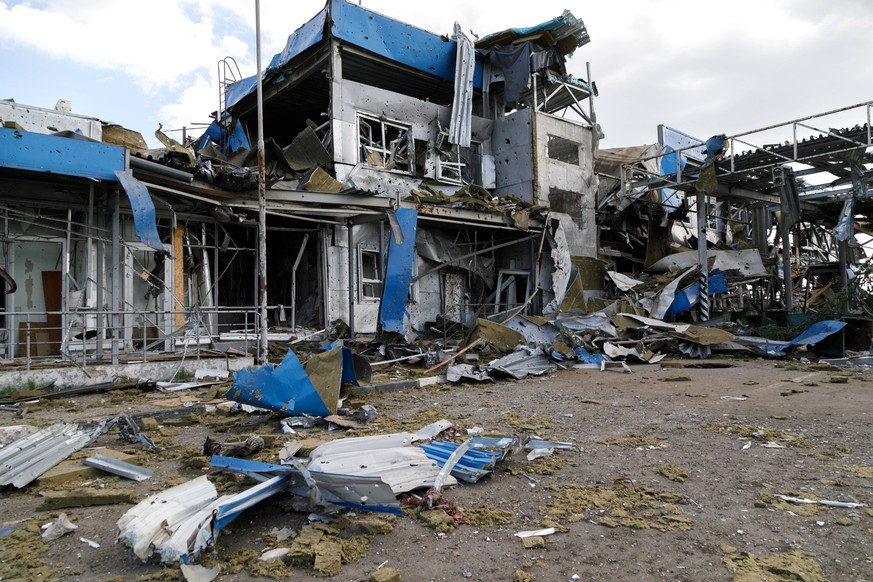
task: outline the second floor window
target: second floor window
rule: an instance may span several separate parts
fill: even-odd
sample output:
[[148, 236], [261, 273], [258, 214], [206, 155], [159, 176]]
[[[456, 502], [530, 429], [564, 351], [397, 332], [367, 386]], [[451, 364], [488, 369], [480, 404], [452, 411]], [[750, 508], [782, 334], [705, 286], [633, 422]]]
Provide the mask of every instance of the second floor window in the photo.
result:
[[412, 161], [414, 150], [412, 146], [411, 126], [403, 123], [381, 119], [374, 116], [359, 113], [357, 118], [360, 150], [360, 161], [366, 166], [405, 173], [412, 173], [413, 168]]

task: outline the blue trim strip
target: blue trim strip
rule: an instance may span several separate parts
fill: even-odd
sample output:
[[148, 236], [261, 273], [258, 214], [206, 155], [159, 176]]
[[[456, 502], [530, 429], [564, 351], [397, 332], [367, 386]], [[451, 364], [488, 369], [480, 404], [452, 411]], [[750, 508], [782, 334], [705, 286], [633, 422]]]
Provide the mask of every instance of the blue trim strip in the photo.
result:
[[403, 321], [406, 309], [413, 268], [418, 211], [414, 209], [402, 208], [396, 210], [395, 214], [403, 236], [403, 243], [398, 243], [392, 234], [390, 239], [388, 253], [388, 262], [384, 279], [383, 295], [380, 310], [380, 323], [383, 332], [390, 332], [403, 333], [404, 329]]

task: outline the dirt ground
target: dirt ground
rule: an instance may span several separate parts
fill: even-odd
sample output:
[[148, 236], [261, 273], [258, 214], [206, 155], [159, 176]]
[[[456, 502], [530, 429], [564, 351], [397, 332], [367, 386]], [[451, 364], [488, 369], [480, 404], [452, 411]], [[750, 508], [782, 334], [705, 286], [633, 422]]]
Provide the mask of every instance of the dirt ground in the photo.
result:
[[[277, 416], [200, 412], [203, 402], [215, 402], [215, 388], [183, 393], [112, 392], [30, 405], [24, 419], [0, 411], [2, 425], [29, 423], [40, 426], [64, 420], [91, 420], [124, 412], [166, 415], [143, 429], [160, 447], [154, 454], [121, 440], [116, 430], [101, 437], [96, 445], [135, 454], [135, 462], [156, 471], [151, 479], [138, 483], [107, 475], [51, 487], [57, 489], [106, 487], [131, 491], [139, 498], [208, 472], [201, 450], [207, 435], [224, 442], [255, 434], [277, 437], [255, 459], [277, 462], [281, 443], [297, 437], [329, 438], [417, 429], [442, 417], [457, 423], [459, 442], [468, 428], [481, 427], [485, 434], [532, 435], [573, 443], [576, 448], [530, 462], [520, 453], [499, 464], [491, 477], [445, 490], [443, 496], [462, 510], [463, 524], [410, 510], [396, 519], [370, 513], [347, 515], [328, 524], [308, 525], [309, 514], [286, 510], [286, 499], [273, 498], [247, 511], [222, 532], [217, 545], [199, 563], [222, 568], [218, 581], [324, 579], [308, 555], [297, 553], [293, 563], [256, 561], [264, 549], [299, 546], [307, 535], [333, 540], [344, 560], [336, 580], [367, 581], [374, 572], [395, 568], [405, 580], [559, 581], [564, 580], [873, 580], [873, 509], [789, 504], [775, 495], [866, 504], [873, 504], [873, 371], [863, 368], [837, 368], [789, 361], [724, 359], [706, 362], [727, 367], [688, 367], [702, 362], [693, 360], [632, 367], [633, 372], [572, 369], [522, 381], [449, 385], [356, 395], [350, 405], [372, 404], [379, 412], [370, 432], [343, 433], [314, 428], [293, 436], [281, 435]], [[116, 523], [131, 503], [65, 509], [79, 529], [47, 545], [39, 539], [38, 528], [60, 512], [40, 510], [46, 486], [37, 481], [22, 490], [0, 491], [0, 529], [11, 527], [0, 540], [0, 580], [182, 580], [180, 569], [141, 563], [124, 544], [115, 543]], [[220, 491], [243, 489], [246, 479], [215, 475]], [[556, 533], [524, 542], [516, 532], [554, 527]], [[290, 538], [278, 542], [272, 531], [289, 528]], [[188, 415], [179, 398], [196, 402]], [[86, 545], [80, 537], [100, 543], [99, 549]]]

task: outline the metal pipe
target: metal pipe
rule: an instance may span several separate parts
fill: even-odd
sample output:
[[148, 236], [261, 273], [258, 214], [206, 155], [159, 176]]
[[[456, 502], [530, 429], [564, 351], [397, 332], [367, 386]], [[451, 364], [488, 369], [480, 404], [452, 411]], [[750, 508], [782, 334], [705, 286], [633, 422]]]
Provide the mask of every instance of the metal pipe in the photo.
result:
[[700, 268], [699, 279], [699, 295], [700, 315], [701, 321], [706, 321], [710, 320], [708, 289], [708, 263], [707, 250], [705, 192], [698, 191], [696, 197], [698, 230], [698, 260]]
[[840, 290], [844, 292], [847, 288], [849, 283], [847, 267], [848, 267], [848, 240], [838, 241], [838, 254], [840, 282]]
[[329, 267], [328, 259], [329, 247], [329, 232], [326, 226], [323, 228], [319, 238], [319, 248], [318, 250], [321, 261], [321, 267], [319, 270], [319, 282], [322, 295], [322, 306], [323, 325], [326, 330], [329, 326], [329, 302], [330, 290], [328, 281]]
[[267, 338], [267, 280], [266, 241], [266, 200], [265, 157], [263, 115], [263, 86], [261, 62], [261, 49], [260, 0], [255, 0], [256, 20], [256, 50], [257, 84], [258, 169], [259, 173], [258, 203], [259, 211], [258, 246], [260, 335], [258, 354], [258, 360], [261, 365], [266, 364], [268, 358], [267, 351], [268, 347]]
[[[101, 237], [97, 239], [95, 266], [96, 284], [95, 296], [96, 326], [95, 357], [102, 358], [103, 350], [103, 335], [105, 327], [104, 313], [104, 287], [105, 265], [105, 240]], [[103, 227], [106, 214], [106, 210], [105, 205], [101, 203], [97, 219]], [[86, 344], [84, 331], [87, 327], [83, 325], [83, 362], [84, 362], [86, 350]]]
[[592, 124], [596, 123], [596, 117], [594, 111], [594, 106], [593, 102], [594, 94], [594, 88], [592, 80], [591, 67], [590, 60], [586, 64], [587, 80], [589, 88], [589, 113], [590, 121]]
[[67, 228], [62, 271], [62, 282], [61, 313], [61, 328], [58, 332], [62, 338], [60, 349], [62, 354], [65, 351], [63, 343], [66, 338], [66, 334], [65, 330], [69, 329], [69, 314], [70, 272], [71, 234], [72, 227], [69, 225], [72, 221], [72, 210], [68, 208], [67, 213], [68, 224]]
[[787, 313], [793, 311], [793, 291], [791, 265], [790, 238], [789, 229], [786, 229], [782, 236], [782, 248], [783, 290], [785, 309]]
[[119, 311], [121, 277], [120, 268], [120, 193], [116, 190], [113, 195], [114, 201], [114, 207], [111, 226], [112, 234], [111, 259], [112, 263], [111, 297], [112, 339], [111, 346], [112, 364], [116, 366], [119, 362], [119, 347], [118, 336], [121, 330]]
[[193, 175], [184, 171], [168, 167], [158, 163], [135, 156], [129, 156], [129, 166], [133, 169], [138, 169], [162, 176], [189, 183], [193, 181]]
[[349, 319], [350, 338], [354, 340], [355, 334], [355, 325], [354, 320], [355, 312], [354, 308], [355, 290], [355, 283], [354, 246], [353, 233], [354, 223], [348, 220], [347, 225], [348, 251], [348, 299], [349, 305], [348, 309]]

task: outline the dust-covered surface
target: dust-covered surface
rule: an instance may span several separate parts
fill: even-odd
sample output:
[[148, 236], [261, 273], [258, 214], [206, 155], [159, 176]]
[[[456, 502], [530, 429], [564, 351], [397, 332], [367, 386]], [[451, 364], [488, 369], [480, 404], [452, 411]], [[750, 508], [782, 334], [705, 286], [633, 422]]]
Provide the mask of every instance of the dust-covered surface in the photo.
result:
[[[572, 443], [575, 449], [528, 461], [525, 451], [514, 451], [488, 478], [444, 490], [436, 508], [408, 508], [397, 517], [348, 512], [325, 523], [290, 509], [287, 497], [277, 496], [251, 508], [223, 530], [215, 548], [199, 558], [200, 565], [222, 567], [218, 580], [367, 580], [375, 573], [396, 569], [404, 580], [569, 580], [575, 575], [582, 580], [873, 580], [873, 508], [790, 503], [779, 496], [871, 505], [873, 495], [873, 371], [762, 360], [731, 360], [731, 370], [684, 368], [679, 382], [674, 368], [657, 365], [635, 366], [631, 375], [617, 371], [565, 370], [548, 377], [491, 384], [440, 385], [397, 392], [357, 394], [346, 405], [372, 404], [379, 413], [367, 431], [348, 432], [301, 428], [296, 435], [282, 435], [278, 415], [230, 415], [217, 405], [224, 390], [207, 389], [175, 394], [124, 391], [28, 405], [25, 417], [2, 411], [0, 424], [45, 426], [59, 420], [86, 421], [119, 414], [154, 414], [139, 425], [160, 447], [154, 453], [122, 440], [116, 430], [101, 437], [95, 444], [133, 455], [133, 462], [155, 471], [154, 477], [138, 483], [98, 472], [61, 483], [36, 481], [22, 490], [0, 491], [0, 575], [1, 580], [183, 580], [180, 568], [140, 563], [125, 544], [115, 544], [116, 522], [132, 505], [128, 503], [62, 509], [78, 529], [52, 542], [42, 542], [39, 527], [55, 520], [60, 510], [42, 511], [42, 493], [120, 488], [137, 499], [206, 473], [213, 474], [203, 449], [207, 437], [222, 443], [240, 443], [257, 434], [265, 445], [250, 458], [277, 463], [284, 442], [300, 439], [304, 453], [326, 439], [417, 429], [442, 417], [456, 423], [447, 435], [461, 443], [470, 429], [480, 434], [530, 436]], [[212, 475], [220, 492], [237, 491], [253, 484], [242, 476]], [[524, 540], [515, 533], [553, 527], [555, 532]], [[266, 550], [282, 550], [278, 559], [259, 561]], [[79, 538], [101, 544], [96, 549]]]

